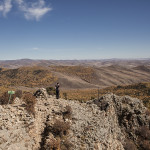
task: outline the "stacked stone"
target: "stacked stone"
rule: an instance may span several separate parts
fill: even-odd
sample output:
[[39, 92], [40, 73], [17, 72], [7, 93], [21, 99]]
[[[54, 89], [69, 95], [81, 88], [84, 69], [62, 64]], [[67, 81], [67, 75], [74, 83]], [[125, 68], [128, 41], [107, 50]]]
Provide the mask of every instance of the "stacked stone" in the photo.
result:
[[38, 98], [47, 100], [48, 98], [48, 94], [45, 88], [41, 88], [37, 90], [34, 95], [35, 96]]

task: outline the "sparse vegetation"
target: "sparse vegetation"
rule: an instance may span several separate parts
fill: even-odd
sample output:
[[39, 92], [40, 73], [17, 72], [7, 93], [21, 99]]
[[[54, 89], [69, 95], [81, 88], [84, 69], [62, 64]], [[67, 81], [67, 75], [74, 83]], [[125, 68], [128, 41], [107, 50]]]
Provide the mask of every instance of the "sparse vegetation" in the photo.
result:
[[71, 150], [73, 145], [70, 141], [66, 139], [66, 140], [61, 141], [61, 148], [60, 146], [61, 150]]
[[150, 150], [150, 129], [148, 127], [144, 126], [142, 126], [137, 132], [138, 137], [139, 147], [144, 150]]
[[0, 73], [1, 78], [0, 79], [0, 86], [18, 86], [34, 87], [41, 86], [47, 86], [51, 84], [57, 80], [57, 78], [53, 76], [53, 75], [50, 70], [45, 69], [47, 68], [39, 67], [20, 67], [22, 68], [14, 69], [3, 69]]
[[[9, 91], [9, 88], [6, 86], [0, 86], [0, 96], [4, 95], [2, 94]], [[12, 90], [14, 90], [13, 88]]]
[[63, 93], [63, 97], [66, 101], [67, 99], [67, 93], [65, 93], [67, 92]]
[[63, 115], [64, 119], [67, 119], [65, 118], [70, 119], [71, 119], [72, 115], [72, 109], [68, 104], [65, 108], [65, 112], [64, 110]]
[[[10, 96], [8, 93], [9, 92], [4, 92], [0, 97], [0, 103], [1, 105], [5, 105], [9, 103], [10, 104], [12, 104], [13, 103], [16, 96], [15, 95], [11, 95], [11, 99]], [[10, 98], [10, 102], [9, 100]]]
[[148, 127], [144, 126], [142, 126], [137, 132], [140, 137], [141, 137], [143, 138], [141, 139], [150, 140], [150, 131]]
[[[124, 86], [109, 87], [104, 89], [100, 89], [99, 92], [99, 96], [101, 96], [108, 93], [113, 93], [120, 96], [129, 95], [129, 96], [137, 98], [143, 100], [144, 105], [148, 108], [150, 109], [150, 83], [138, 83], [140, 84], [136, 84]], [[67, 98], [73, 100], [78, 100], [82, 102], [84, 101], [85, 102], [91, 99], [91, 98], [94, 99], [98, 97], [98, 90], [96, 89], [78, 89], [76, 90], [65, 90], [61, 91], [61, 97], [63, 97], [63, 93], [67, 93]]]
[[68, 134], [68, 130], [70, 129], [70, 125], [69, 122], [59, 121], [61, 120], [56, 120], [52, 128], [52, 131], [55, 136], [63, 137], [64, 136]]
[[72, 110], [70, 106], [66, 106], [64, 113], [62, 113], [63, 117], [63, 119], [56, 119], [53, 125], [46, 125], [46, 128], [44, 129], [43, 136], [41, 144], [41, 150], [71, 150], [71, 149], [73, 145], [68, 139], [68, 135], [70, 128], [70, 123], [65, 121], [64, 115], [66, 117], [68, 117], [68, 116], [65, 115], [69, 115], [69, 119], [70, 117], [71, 119], [71, 110]]
[[45, 150], [60, 150], [60, 139], [58, 138], [59, 139], [51, 138], [48, 143], [44, 146]]
[[150, 116], [150, 110], [147, 109], [146, 111], [146, 115]]
[[140, 144], [142, 145], [140, 145], [143, 150], [150, 150], [150, 141], [149, 140], [145, 140]]
[[134, 141], [128, 140], [126, 140], [124, 145], [124, 149], [127, 150], [137, 150], [137, 148], [133, 142]]
[[49, 95], [56, 95], [56, 91], [54, 87], [47, 87], [46, 90]]
[[23, 101], [24, 101], [26, 105], [26, 109], [29, 113], [30, 114], [36, 115], [35, 114], [35, 106], [36, 100], [35, 96], [32, 95], [34, 94], [27, 92], [25, 93], [24, 93], [23, 97]]
[[19, 98], [22, 98], [22, 91], [21, 90], [17, 90], [15, 93], [15, 96]]
[[94, 80], [96, 80], [97, 76], [94, 69], [92, 67], [78, 66], [51, 66], [51, 69], [56, 72], [60, 72], [65, 74], [79, 77], [83, 80], [89, 83], [90, 83]]

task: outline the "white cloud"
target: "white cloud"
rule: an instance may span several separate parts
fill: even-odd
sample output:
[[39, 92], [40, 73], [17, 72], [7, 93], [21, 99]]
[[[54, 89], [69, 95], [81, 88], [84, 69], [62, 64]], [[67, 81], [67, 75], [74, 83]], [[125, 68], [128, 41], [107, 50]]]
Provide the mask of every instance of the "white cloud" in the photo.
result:
[[39, 48], [38, 47], [34, 47], [33, 50], [39, 50]]
[[38, 0], [35, 2], [31, 2], [33, 1], [28, 2], [25, 0], [13, 0], [15, 1], [9, 0], [4, 0], [2, 4], [0, 4], [0, 10], [3, 14], [3, 16], [6, 16], [8, 12], [10, 12], [12, 7], [12, 2], [16, 2], [14, 3], [13, 4], [17, 4], [19, 9], [19, 10], [23, 12], [24, 16], [27, 20], [34, 20], [38, 21], [47, 13], [52, 10], [52, 8], [48, 6], [47, 7], [44, 0]]
[[53, 9], [49, 7], [46, 7], [45, 5], [45, 1], [43, 0], [39, 0], [36, 2], [30, 3], [26, 3], [22, 0], [16, 0], [16, 1], [19, 5], [20, 10], [24, 12], [24, 15], [27, 20], [31, 20], [34, 19], [38, 21], [39, 19], [40, 21], [40, 18]]
[[5, 15], [10, 11], [12, 7], [11, 0], [5, 0], [5, 1], [4, 5], [5, 3], [4, 7], [5, 5], [4, 10], [4, 15]]
[[24, 13], [25, 18], [29, 20], [36, 19], [37, 21], [41, 19], [40, 18], [44, 15], [49, 11], [52, 9], [49, 8], [26, 8], [28, 9], [24, 9], [25, 15]]
[[2, 11], [4, 17], [5, 16], [6, 18], [7, 13], [11, 11], [12, 6], [12, 2], [11, 4], [12, 0], [4, 0], [4, 1], [0, 6], [0, 11]]
[[0, 5], [0, 11], [3, 11], [3, 7], [4, 6]]

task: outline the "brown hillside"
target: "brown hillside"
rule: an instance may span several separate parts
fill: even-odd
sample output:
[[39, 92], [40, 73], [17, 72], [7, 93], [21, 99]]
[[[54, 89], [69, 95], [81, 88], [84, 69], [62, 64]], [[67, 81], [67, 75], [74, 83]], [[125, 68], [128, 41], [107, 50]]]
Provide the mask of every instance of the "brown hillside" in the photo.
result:
[[120, 85], [122, 86], [126, 85], [139, 83], [144, 82], [150, 82], [150, 76], [148, 71], [149, 67], [149, 66], [144, 65], [144, 67], [140, 66], [135, 67], [131, 67], [115, 65], [111, 65], [107, 66], [100, 67], [80, 66], [61, 66], [39, 67], [40, 66], [32, 67], [23, 67], [15, 69], [0, 69], [0, 88], [4, 91], [3, 89], [8, 89], [8, 87], [15, 88], [21, 87], [22, 90], [27, 87], [29, 88], [36, 87], [41, 87], [54, 86], [57, 81], [60, 82], [61, 88], [62, 89], [75, 89], [100, 88], [104, 88], [112, 86], [116, 86]]
[[142, 82], [148, 82], [150, 81], [150, 77], [149, 72], [145, 72], [144, 73], [143, 68], [142, 68], [138, 70], [134, 68], [130, 68], [116, 65], [112, 65], [107, 67], [102, 67], [96, 68], [97, 70], [97, 74], [100, 78], [99, 79], [99, 83], [101, 83], [100, 85], [112, 86], [119, 85], [125, 85], [137, 83]]
[[141, 70], [145, 72], [150, 72], [150, 67], [143, 65], [141, 65], [134, 68], [136, 70]]
[[54, 86], [54, 82], [55, 82], [57, 77], [62, 86], [62, 88], [70, 88], [74, 89], [79, 88], [77, 89], [88, 88], [94, 88], [98, 87], [102, 88], [111, 86], [124, 85], [133, 84], [143, 82], [150, 82], [149, 67], [147, 66], [139, 66], [131, 68], [117, 65], [112, 65], [108, 66], [101, 67], [79, 66], [52, 66], [45, 68], [47, 67], [23, 67], [15, 69], [0, 69], [0, 84], [1, 86], [5, 85], [12, 86], [25, 86], [29, 87], [46, 86]]
[[[132, 84], [136, 83], [145, 82], [149, 82], [150, 80], [150, 76], [148, 71], [144, 71], [146, 67], [146, 65], [143, 71], [143, 68], [141, 66], [134, 68], [136, 67], [131, 68], [129, 67], [125, 67], [117, 65], [109, 65], [111, 66], [97, 67], [93, 67], [87, 66], [89, 67], [83, 66], [52, 66], [50, 67], [51, 69], [60, 80], [59, 81], [63, 83], [63, 87], [65, 88], [69, 88], [68, 84], [72, 85], [69, 87], [72, 88], [82, 88], [87, 88], [83, 85], [86, 85], [88, 89], [89, 87], [93, 88], [98, 87], [102, 88], [111, 86], [124, 85]], [[77, 85], [75, 84], [79, 82], [83, 84], [77, 84], [80, 86], [75, 86]], [[85, 82], [84, 83], [80, 81], [82, 80]], [[89, 84], [91, 85], [87, 85], [87, 83]], [[75, 78], [75, 83], [74, 81]]]
[[1, 71], [0, 72], [0, 86], [22, 86], [31, 87], [42, 86], [46, 86], [51, 84], [57, 80], [57, 78], [53, 76], [53, 74], [48, 70], [44, 68], [40, 67], [21, 67], [23, 68], [13, 69], [4, 69]]
[[51, 69], [55, 72], [59, 72], [67, 75], [76, 76], [89, 83], [91, 83], [95, 81], [98, 77], [96, 74], [95, 70], [93, 70], [95, 69], [91, 67], [77, 66], [52, 66]]

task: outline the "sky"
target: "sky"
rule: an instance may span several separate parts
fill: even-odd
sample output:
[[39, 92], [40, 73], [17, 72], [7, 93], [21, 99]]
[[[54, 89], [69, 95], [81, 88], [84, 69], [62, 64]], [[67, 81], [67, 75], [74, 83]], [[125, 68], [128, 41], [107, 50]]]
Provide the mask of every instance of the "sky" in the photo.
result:
[[64, 59], [99, 59], [122, 58], [150, 58], [150, 0], [0, 0], [0, 60], [7, 60], [28, 58], [31, 59], [57, 59], [55, 60]]

